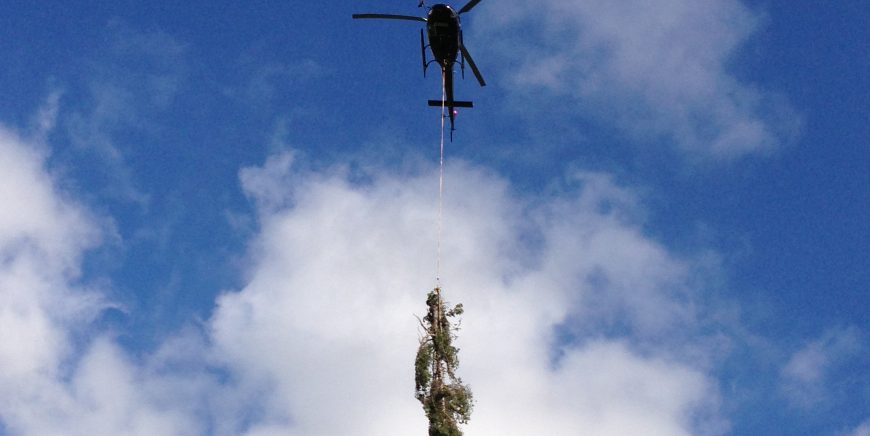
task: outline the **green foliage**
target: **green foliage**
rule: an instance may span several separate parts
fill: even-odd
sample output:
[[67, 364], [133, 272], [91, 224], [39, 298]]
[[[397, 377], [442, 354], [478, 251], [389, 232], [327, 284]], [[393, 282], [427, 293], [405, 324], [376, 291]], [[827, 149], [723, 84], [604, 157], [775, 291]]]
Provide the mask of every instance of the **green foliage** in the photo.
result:
[[458, 349], [451, 344], [459, 327], [450, 320], [464, 313], [461, 303], [449, 310], [441, 298], [441, 289], [436, 287], [427, 297], [428, 314], [420, 321], [424, 331], [415, 361], [415, 396], [422, 404], [429, 422], [429, 436], [463, 436], [457, 425], [467, 423], [472, 412], [473, 398], [469, 387], [463, 384], [460, 378], [454, 374], [458, 365]]

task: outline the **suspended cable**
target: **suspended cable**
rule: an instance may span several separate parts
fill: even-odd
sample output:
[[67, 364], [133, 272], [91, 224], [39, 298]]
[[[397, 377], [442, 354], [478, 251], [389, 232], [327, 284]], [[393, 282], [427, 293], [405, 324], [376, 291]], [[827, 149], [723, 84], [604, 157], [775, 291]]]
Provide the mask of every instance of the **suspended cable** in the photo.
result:
[[440, 289], [441, 246], [443, 219], [443, 197], [444, 175], [444, 140], [446, 96], [446, 69], [442, 67], [442, 94], [441, 119], [439, 173], [439, 193], [438, 206], [437, 229], [436, 262], [436, 289]]

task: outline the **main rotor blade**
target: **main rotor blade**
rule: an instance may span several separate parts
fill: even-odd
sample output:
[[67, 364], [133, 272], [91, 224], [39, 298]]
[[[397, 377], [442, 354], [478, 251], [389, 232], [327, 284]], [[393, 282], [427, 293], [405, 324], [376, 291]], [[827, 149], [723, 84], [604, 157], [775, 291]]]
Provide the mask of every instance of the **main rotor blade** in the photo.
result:
[[458, 14], [461, 14], [465, 13], [469, 11], [477, 5], [481, 0], [471, 0], [464, 6], [459, 10]]
[[426, 18], [421, 17], [417, 16], [397, 15], [389, 14], [353, 14], [352, 19], [386, 19], [403, 20], [414, 21], [427, 22]]
[[487, 86], [481, 74], [473, 60], [471, 56], [464, 45], [460, 45], [461, 54], [469, 65], [481, 86]]

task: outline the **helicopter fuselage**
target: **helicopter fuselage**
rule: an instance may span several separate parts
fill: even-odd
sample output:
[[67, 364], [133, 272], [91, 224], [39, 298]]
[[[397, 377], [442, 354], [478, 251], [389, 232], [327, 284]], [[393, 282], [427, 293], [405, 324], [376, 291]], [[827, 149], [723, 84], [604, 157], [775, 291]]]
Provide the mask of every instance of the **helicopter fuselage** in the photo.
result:
[[459, 14], [449, 6], [444, 4], [435, 4], [430, 10], [427, 17], [427, 29], [429, 45], [435, 60], [440, 66], [442, 70], [444, 101], [430, 100], [428, 105], [433, 106], [446, 105], [447, 113], [451, 126], [451, 139], [456, 112], [455, 107], [472, 107], [472, 102], [459, 102], [454, 99], [453, 68], [459, 54], [461, 43], [461, 27]]
[[461, 36], [461, 27], [459, 15], [449, 6], [444, 4], [436, 4], [430, 9], [427, 19], [427, 30], [430, 47], [436, 62], [445, 70], [450, 69], [457, 59], [459, 51]]

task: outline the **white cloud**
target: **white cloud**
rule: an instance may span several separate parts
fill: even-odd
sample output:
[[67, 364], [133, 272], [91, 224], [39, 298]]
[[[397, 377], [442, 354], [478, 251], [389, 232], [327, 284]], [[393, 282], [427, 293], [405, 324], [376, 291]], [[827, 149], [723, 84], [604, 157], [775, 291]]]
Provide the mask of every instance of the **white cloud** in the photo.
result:
[[[4, 332], [16, 332], [0, 348], [0, 412], [6, 432], [13, 435], [50, 434], [214, 434], [218, 435], [413, 434], [426, 428], [425, 416], [413, 396], [412, 361], [418, 338], [416, 314], [424, 310], [425, 293], [434, 285], [437, 172], [405, 177], [374, 170], [363, 184], [353, 182], [343, 166], [318, 171], [300, 169], [289, 153], [273, 157], [263, 167], [243, 169], [240, 177], [248, 194], [258, 202], [261, 231], [251, 245], [249, 279], [241, 291], [223, 293], [204, 334], [191, 330], [171, 337], [153, 354], [130, 357], [111, 336], [88, 331], [91, 320], [107, 304], [75, 283], [83, 252], [98, 243], [100, 231], [93, 218], [64, 196], [43, 167], [43, 159], [19, 139], [5, 132], [0, 147], [5, 166], [2, 199], [34, 221], [3, 213], [0, 318]], [[633, 194], [602, 173], [577, 173], [572, 186], [551, 197], [533, 199], [512, 195], [509, 183], [495, 175], [457, 162], [448, 167], [442, 266], [445, 296], [466, 306], [460, 337], [460, 375], [471, 385], [477, 401], [467, 435], [574, 434], [721, 434], [724, 428], [718, 409], [718, 388], [705, 366], [682, 352], [683, 333], [699, 326], [688, 281], [694, 267], [642, 233], [641, 208]], [[574, 331], [572, 339], [558, 337], [558, 328]]]
[[474, 35], [468, 38], [476, 46], [490, 51], [485, 56], [509, 69], [505, 84], [527, 98], [541, 90], [549, 91], [548, 97], [566, 98], [585, 116], [615, 124], [628, 133], [645, 141], [657, 137], [669, 138], [681, 149], [701, 158], [732, 158], [775, 148], [795, 134], [798, 122], [788, 105], [775, 95], [740, 80], [728, 69], [737, 51], [759, 25], [760, 18], [737, 0], [726, 0], [700, 3], [687, 0], [670, 0], [661, 2], [584, 0], [549, 0], [534, 2], [507, 0], [485, 11], [487, 17], [474, 22]]
[[44, 158], [36, 147], [26, 146], [20, 137], [0, 126], [0, 331], [4, 332], [0, 345], [0, 384], [17, 384], [38, 374], [54, 374], [56, 363], [68, 349], [68, 327], [75, 319], [92, 317], [101, 303], [96, 295], [85, 291], [74, 292], [66, 285], [78, 278], [82, 251], [97, 243], [100, 235], [86, 212], [64, 199], [42, 167]]
[[801, 349], [793, 354], [781, 371], [782, 387], [789, 401], [794, 405], [805, 408], [812, 407], [827, 400], [830, 393], [830, 379], [838, 366], [862, 351], [861, 332], [856, 328], [831, 329], [823, 334], [821, 338], [811, 341]]
[[127, 361], [120, 350], [108, 339], [98, 339], [86, 350], [80, 350], [78, 345], [89, 333], [89, 325], [108, 304], [99, 294], [78, 283], [83, 253], [98, 244], [103, 234], [99, 221], [66, 196], [44, 167], [45, 158], [36, 147], [0, 126], [0, 277], [0, 330], [4, 334], [0, 346], [0, 413], [5, 431], [10, 435], [193, 434], [178, 409], [160, 408], [159, 404], [175, 404], [149, 391], [155, 384], [143, 382], [143, 370]]
[[851, 432], [850, 431], [849, 436], [870, 436], [870, 420], [863, 423], [856, 428]]
[[166, 435], [203, 434], [203, 428], [190, 409], [192, 405], [183, 403], [176, 395], [184, 392], [185, 388], [180, 379], [170, 380], [176, 383], [166, 392], [162, 385], [166, 381], [128, 360], [123, 351], [108, 338], [98, 338], [79, 362], [68, 386], [58, 381], [50, 397], [33, 406], [29, 411], [35, 413], [22, 429], [24, 434], [40, 434], [105, 435], [114, 434], [137, 435]]
[[82, 249], [94, 244], [97, 235], [89, 225], [88, 217], [82, 209], [63, 199], [63, 195], [55, 189], [50, 178], [42, 168], [44, 158], [39, 147], [24, 146], [22, 139], [0, 126], [0, 152], [4, 156], [0, 169], [0, 203], [3, 207], [0, 211], [0, 243], [4, 260], [15, 258], [17, 254], [27, 254], [38, 255], [52, 267], [74, 276]]
[[265, 214], [272, 214], [281, 209], [289, 206], [291, 190], [287, 188], [292, 182], [290, 169], [294, 161], [293, 154], [288, 152], [270, 156], [263, 167], [242, 169], [238, 175], [243, 189], [249, 197], [255, 201], [258, 211]]
[[[632, 195], [601, 174], [580, 174], [580, 192], [535, 204], [510, 195], [506, 181], [474, 168], [454, 163], [448, 171], [442, 268], [446, 298], [463, 302], [466, 308], [460, 338], [461, 374], [471, 385], [478, 401], [467, 434], [576, 434], [582, 430], [597, 434], [699, 434], [720, 432], [719, 421], [700, 423], [715, 414], [717, 391], [709, 376], [671, 349], [662, 333], [696, 325], [688, 304], [671, 293], [683, 293], [688, 264], [668, 254], [665, 248], [643, 236], [632, 217]], [[249, 194], [267, 208], [261, 217], [262, 232], [253, 247], [250, 283], [239, 292], [221, 296], [212, 324], [217, 353], [226, 357], [232, 369], [271, 389], [262, 425], [252, 426], [250, 434], [410, 434], [426, 427], [422, 412], [411, 394], [412, 360], [417, 338], [417, 322], [412, 315], [423, 311], [425, 295], [434, 283], [436, 173], [405, 179], [377, 173], [369, 185], [352, 185], [340, 168], [315, 174], [295, 169], [288, 154], [270, 159], [262, 169], [248, 168], [241, 173]], [[554, 337], [554, 328], [589, 314], [598, 326], [609, 318], [625, 318], [629, 327], [624, 337], [609, 339], [589, 329], [583, 342], [562, 343]], [[629, 338], [644, 330], [664, 341], [657, 351], [640, 353]], [[553, 347], [562, 349], [562, 357], [554, 359]], [[591, 307], [599, 302], [608, 303], [601, 310]], [[596, 300], [585, 299], [597, 291]]]

